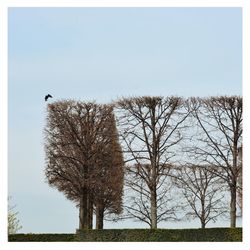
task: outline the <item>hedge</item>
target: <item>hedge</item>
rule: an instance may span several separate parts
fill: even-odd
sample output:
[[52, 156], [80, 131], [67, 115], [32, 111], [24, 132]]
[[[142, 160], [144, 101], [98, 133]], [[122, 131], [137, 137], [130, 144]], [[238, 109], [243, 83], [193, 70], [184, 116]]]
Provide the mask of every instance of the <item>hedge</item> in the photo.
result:
[[10, 242], [64, 242], [77, 241], [77, 239], [76, 234], [12, 234], [8, 236], [9, 243]]
[[154, 242], [198, 242], [196, 241], [205, 242], [219, 242], [242, 241], [242, 228], [209, 228], [205, 229], [157, 229], [153, 230], [147, 229], [115, 229], [93, 230], [78, 230], [76, 234], [17, 234], [9, 236], [9, 241], [46, 241], [61, 242], [70, 241], [93, 242], [147, 242], [145, 241]]
[[79, 241], [108, 241], [112, 242], [116, 241], [143, 242], [148, 241], [152, 242], [177, 241], [185, 242], [206, 241], [215, 241], [219, 242], [226, 241], [242, 241], [242, 228], [210, 228], [206, 229], [158, 229], [154, 230], [144, 229], [130, 229], [92, 230], [78, 231], [78, 237], [77, 237]]

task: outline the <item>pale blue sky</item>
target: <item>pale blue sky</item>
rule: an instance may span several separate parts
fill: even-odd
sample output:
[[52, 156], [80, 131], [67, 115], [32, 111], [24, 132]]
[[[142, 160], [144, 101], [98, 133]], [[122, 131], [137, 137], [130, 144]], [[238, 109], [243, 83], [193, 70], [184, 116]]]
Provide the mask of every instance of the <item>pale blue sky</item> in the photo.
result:
[[[44, 165], [43, 134], [46, 104], [44, 100], [45, 93], [53, 94], [54, 99], [71, 98], [82, 100], [95, 100], [99, 102], [108, 102], [121, 96], [138, 95], [178, 95], [183, 96], [242, 95], [242, 14], [240, 8], [9, 8], [9, 170], [9, 192], [17, 206], [23, 228], [22, 232], [73, 232], [78, 226], [78, 211], [71, 202], [66, 200], [62, 194], [46, 185], [43, 173]], [[147, 225], [128, 223], [117, 226], [143, 227]], [[110, 227], [114, 225], [104, 224]]]

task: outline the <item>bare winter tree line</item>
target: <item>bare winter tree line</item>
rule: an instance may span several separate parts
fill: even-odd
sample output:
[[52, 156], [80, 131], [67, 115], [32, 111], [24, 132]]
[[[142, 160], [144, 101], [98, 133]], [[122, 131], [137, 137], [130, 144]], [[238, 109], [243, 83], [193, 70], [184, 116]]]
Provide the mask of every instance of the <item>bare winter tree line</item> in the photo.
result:
[[242, 208], [242, 97], [236, 96], [223, 96], [204, 98], [154, 97], [141, 97], [123, 98], [111, 104], [102, 105], [91, 102], [59, 101], [48, 105], [47, 114], [47, 124], [45, 130], [45, 137], [46, 165], [45, 172], [48, 183], [62, 192], [79, 207], [79, 229], [93, 229], [93, 217], [95, 213], [96, 229], [102, 229], [104, 218], [117, 219], [132, 218], [148, 224], [151, 229], [155, 229], [161, 221], [180, 220], [179, 215], [184, 213], [186, 218], [198, 218], [203, 229], [209, 221], [214, 221], [220, 216], [228, 212], [230, 216], [230, 227], [236, 227], [236, 208]]
[[71, 101], [61, 101], [48, 105], [47, 127], [45, 131], [46, 141], [45, 145], [47, 166], [45, 172], [49, 184], [65, 194], [67, 198], [75, 202], [79, 209], [79, 229], [92, 229], [93, 213], [96, 213], [96, 228], [103, 228], [104, 214], [119, 214], [122, 209], [123, 181], [123, 160], [118, 138], [112, 106], [106, 105], [98, 105], [94, 103], [87, 103]]

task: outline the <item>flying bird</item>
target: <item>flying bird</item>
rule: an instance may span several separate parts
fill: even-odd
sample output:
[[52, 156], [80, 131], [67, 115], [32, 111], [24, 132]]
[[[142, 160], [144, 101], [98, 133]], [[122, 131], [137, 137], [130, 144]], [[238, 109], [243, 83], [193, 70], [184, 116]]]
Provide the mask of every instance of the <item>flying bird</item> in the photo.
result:
[[53, 97], [49, 94], [48, 93], [45, 97], [45, 101], [49, 100], [48, 99], [48, 98], [52, 98]]

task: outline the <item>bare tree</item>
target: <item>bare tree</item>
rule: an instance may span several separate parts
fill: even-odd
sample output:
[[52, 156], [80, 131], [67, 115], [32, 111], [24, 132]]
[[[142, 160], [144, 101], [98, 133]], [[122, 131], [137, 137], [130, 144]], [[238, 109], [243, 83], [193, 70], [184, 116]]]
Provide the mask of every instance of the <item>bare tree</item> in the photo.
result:
[[105, 131], [106, 135], [111, 140], [103, 146], [103, 150], [99, 154], [95, 165], [96, 169], [94, 179], [93, 177], [94, 182], [92, 186], [94, 186], [94, 199], [96, 218], [96, 229], [103, 229], [103, 225], [104, 215], [109, 216], [110, 214], [114, 214], [119, 215], [122, 211], [123, 184], [124, 172], [124, 164], [123, 157], [116, 126], [115, 121], [114, 115], [111, 115], [110, 118], [111, 126], [108, 126], [110, 129]]
[[192, 98], [190, 101], [193, 116], [196, 120], [198, 128], [193, 138], [197, 138], [195, 147], [193, 145], [191, 151], [197, 163], [213, 166], [212, 171], [215, 173], [227, 182], [231, 194], [230, 209], [230, 227], [236, 227], [236, 198], [239, 174], [240, 175], [242, 166], [238, 161], [238, 149], [242, 143], [242, 97], [234, 96], [222, 96], [218, 97], [214, 97], [201, 99], [202, 98]]
[[159, 97], [139, 97], [133, 98], [123, 99], [117, 102], [117, 106], [116, 112], [118, 119], [118, 125], [123, 144], [123, 151], [125, 154], [125, 161], [133, 164], [127, 165], [127, 172], [128, 176], [126, 184], [139, 196], [134, 199], [134, 205], [127, 208], [129, 213], [138, 219], [149, 224], [152, 229], [157, 228], [157, 223], [161, 221], [166, 220], [173, 215], [173, 211], [168, 206], [167, 201], [169, 186], [167, 179], [170, 170], [169, 165], [170, 160], [176, 155], [176, 147], [182, 138], [180, 131], [182, 127], [183, 122], [188, 115], [184, 101], [178, 97], [171, 97], [167, 98]]
[[[150, 177], [150, 172], [151, 166], [147, 164], [143, 165], [134, 164], [136, 165], [127, 165], [126, 170], [126, 175], [125, 184], [127, 188], [127, 193], [128, 195], [124, 206], [126, 209], [126, 218], [137, 219], [135, 220], [141, 221], [147, 224], [152, 228], [151, 203]], [[165, 166], [164, 176], [158, 176], [156, 186], [156, 208], [157, 212], [156, 219], [157, 224], [163, 221], [168, 221], [178, 219], [176, 213], [178, 208], [180, 208], [180, 204], [175, 198], [174, 193], [172, 187], [172, 183], [171, 179], [169, 175], [170, 170], [170, 166]], [[149, 172], [146, 174], [144, 173]]]
[[243, 172], [242, 167], [243, 163], [242, 159], [242, 154], [243, 146], [241, 145], [238, 149], [238, 163], [240, 167], [238, 168], [240, 169], [238, 178], [237, 193], [237, 204], [240, 210], [239, 215], [240, 216], [242, 216], [243, 210], [243, 193], [242, 191], [243, 187], [242, 170]]
[[[67, 198], [75, 202], [79, 209], [79, 229], [87, 229], [92, 228], [92, 221], [95, 199], [94, 195], [97, 182], [100, 188], [105, 187], [106, 181], [101, 187], [101, 181], [97, 177], [98, 165], [98, 161], [105, 160], [100, 158], [104, 150], [108, 150], [106, 145], [109, 145], [114, 139], [111, 135], [110, 131], [114, 131], [114, 123], [112, 117], [113, 108], [109, 105], [99, 105], [92, 103], [77, 102], [69, 100], [56, 102], [48, 105], [47, 125], [45, 131], [45, 137], [46, 141], [45, 146], [47, 166], [45, 170], [46, 177], [49, 184], [65, 194]], [[113, 204], [117, 201], [112, 200]], [[107, 153], [114, 153], [107, 151]]]
[[20, 224], [20, 222], [17, 216], [18, 216], [18, 212], [16, 210], [15, 212], [16, 205], [11, 205], [10, 202], [11, 197], [8, 197], [8, 235], [12, 234], [16, 234], [22, 227]]
[[175, 173], [173, 177], [175, 184], [181, 191], [191, 211], [186, 213], [187, 218], [198, 218], [201, 224], [201, 228], [205, 228], [208, 222], [212, 221], [215, 222], [219, 216], [225, 214], [227, 210], [223, 202], [225, 194], [225, 184], [220, 177], [218, 177], [215, 173], [211, 172], [211, 167], [203, 166], [197, 166], [194, 165], [190, 166], [183, 166], [175, 168]]

